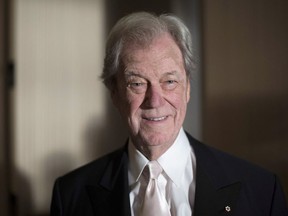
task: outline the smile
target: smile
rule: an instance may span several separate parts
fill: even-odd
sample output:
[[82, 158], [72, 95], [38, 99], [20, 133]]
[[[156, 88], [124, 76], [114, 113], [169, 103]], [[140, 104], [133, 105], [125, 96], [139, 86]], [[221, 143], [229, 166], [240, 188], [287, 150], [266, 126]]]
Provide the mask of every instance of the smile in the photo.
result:
[[155, 122], [164, 120], [168, 117], [166, 116], [162, 116], [164, 117], [156, 117], [146, 118], [144, 117], [145, 120], [151, 121], [155, 121]]

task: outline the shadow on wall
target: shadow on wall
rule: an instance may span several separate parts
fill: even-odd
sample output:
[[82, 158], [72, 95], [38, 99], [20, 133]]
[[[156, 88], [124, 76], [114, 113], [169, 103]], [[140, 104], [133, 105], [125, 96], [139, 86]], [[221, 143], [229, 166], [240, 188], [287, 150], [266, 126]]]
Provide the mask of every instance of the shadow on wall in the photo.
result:
[[50, 200], [51, 198], [53, 185], [56, 177], [62, 176], [62, 175], [75, 168], [75, 161], [73, 157], [69, 154], [65, 152], [55, 152], [45, 159], [44, 158], [43, 165], [43, 169], [42, 169], [44, 173], [40, 176], [43, 176], [44, 180], [44, 185], [47, 185], [48, 188], [51, 188], [47, 201], [48, 201], [50, 205]]
[[[14, 175], [15, 183], [15, 193], [11, 196], [12, 202], [11, 216], [27, 216], [31, 215], [38, 216], [49, 216], [49, 210], [46, 212], [35, 212], [35, 204], [33, 201], [32, 190], [31, 192], [32, 187], [31, 182], [25, 175], [25, 174], [18, 170], [16, 170]], [[45, 192], [43, 195], [48, 206], [46, 207], [50, 208], [50, 203], [52, 192], [53, 184], [55, 180], [55, 176], [60, 176], [68, 171], [73, 169], [75, 164], [73, 159], [71, 155], [70, 155], [65, 152], [55, 152], [48, 157], [43, 160], [43, 165], [42, 172], [45, 172], [40, 175], [44, 177], [43, 184], [44, 186], [42, 190]], [[49, 194], [46, 194], [47, 190]], [[46, 189], [49, 188], [49, 190]]]
[[84, 132], [84, 140], [86, 148], [86, 153], [88, 160], [92, 160], [112, 151], [122, 146], [124, 146], [128, 137], [128, 133], [126, 127], [124, 123], [121, 119], [120, 115], [112, 103], [108, 94], [106, 94], [106, 111], [105, 116], [98, 119], [96, 118], [89, 121], [86, 129]]
[[[37, 216], [49, 216], [49, 210], [51, 201], [53, 185], [55, 181], [55, 178], [61, 176], [70, 171], [74, 170], [78, 166], [74, 157], [66, 152], [55, 152], [50, 154], [47, 158], [43, 159], [41, 174], [42, 181], [45, 188], [40, 189], [44, 191], [43, 196], [45, 196], [45, 202], [47, 203], [46, 210], [43, 208], [44, 212], [35, 212], [35, 204], [33, 200], [31, 188], [32, 188], [31, 181], [28, 180], [23, 173], [17, 171], [15, 178], [16, 192], [18, 194], [13, 194], [12, 199], [13, 207], [11, 216], [26, 216], [30, 215]], [[107, 107], [105, 116], [102, 116], [100, 120], [96, 118], [92, 119], [87, 123], [87, 127], [83, 131], [83, 138], [84, 140], [83, 145], [86, 161], [92, 161], [107, 153], [112, 151], [119, 147], [124, 146], [126, 140], [128, 136], [125, 128], [116, 109], [115, 110], [107, 95]]]
[[157, 14], [162, 13], [167, 13], [171, 12], [171, 5], [172, 5], [171, 1], [163, 0], [148, 0], [144, 1], [126, 0], [107, 0], [105, 1], [106, 7], [106, 24], [107, 28], [106, 33], [108, 33], [110, 29], [115, 23], [117, 20], [123, 16], [133, 12], [141, 11], [145, 11], [152, 12]]
[[31, 183], [29, 181], [25, 174], [23, 173], [19, 170], [15, 170], [14, 173], [14, 183], [15, 187], [13, 192], [12, 193], [10, 198], [11, 200], [11, 204], [10, 215], [15, 216], [30, 215], [33, 208], [32, 201]]

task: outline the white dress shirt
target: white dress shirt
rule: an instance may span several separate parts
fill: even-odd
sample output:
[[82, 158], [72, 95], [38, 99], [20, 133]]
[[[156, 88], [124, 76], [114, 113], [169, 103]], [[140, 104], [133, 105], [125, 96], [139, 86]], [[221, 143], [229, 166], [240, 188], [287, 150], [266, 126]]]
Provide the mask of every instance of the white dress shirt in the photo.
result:
[[[194, 152], [184, 131], [182, 127], [173, 145], [163, 154], [157, 160], [163, 169], [164, 172], [158, 177], [158, 183], [161, 192], [165, 198], [171, 210], [172, 216], [181, 216], [192, 215], [193, 205], [194, 207], [196, 161]], [[149, 161], [142, 153], [135, 148], [130, 139], [128, 148], [129, 154], [129, 164], [128, 177], [130, 189], [130, 194], [131, 216], [138, 216], [138, 212], [141, 206], [143, 197], [146, 189], [146, 186], [142, 178], [142, 171]]]

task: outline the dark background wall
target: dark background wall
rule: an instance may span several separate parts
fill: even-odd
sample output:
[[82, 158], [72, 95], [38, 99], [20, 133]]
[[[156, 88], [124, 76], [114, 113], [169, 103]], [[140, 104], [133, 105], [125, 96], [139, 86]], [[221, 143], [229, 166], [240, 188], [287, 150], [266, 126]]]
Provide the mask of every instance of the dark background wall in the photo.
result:
[[9, 15], [7, 11], [8, 7], [8, 1], [0, 0], [0, 61], [0, 215], [7, 216], [10, 209], [9, 208], [8, 199], [9, 201], [9, 158], [8, 154], [9, 142], [9, 127], [8, 96], [7, 76], [8, 56], [8, 48], [9, 40], [8, 36], [9, 36], [8, 32], [9, 28], [8, 24], [10, 23], [8, 19]]
[[203, 29], [203, 93], [204, 97], [203, 110], [203, 140], [209, 144], [253, 162], [278, 174], [288, 196], [288, 80], [288, 12], [288, 0], [263, 0], [259, 1], [255, 0], [228, 1], [224, 0], [216, 1], [205, 0], [202, 5]]

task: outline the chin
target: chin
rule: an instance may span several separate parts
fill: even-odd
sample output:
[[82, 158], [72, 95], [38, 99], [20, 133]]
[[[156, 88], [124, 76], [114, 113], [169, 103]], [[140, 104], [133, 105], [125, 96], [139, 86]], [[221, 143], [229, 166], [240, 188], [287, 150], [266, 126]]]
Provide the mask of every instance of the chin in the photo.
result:
[[172, 134], [167, 132], [165, 133], [158, 133], [152, 132], [154, 133], [149, 133], [141, 134], [140, 137], [141, 140], [143, 145], [149, 146], [153, 146], [168, 145], [170, 146], [174, 141], [176, 138], [176, 136]]

